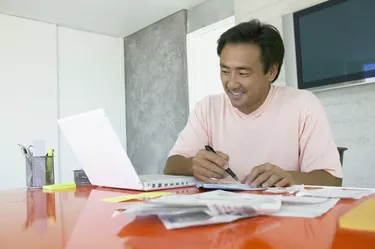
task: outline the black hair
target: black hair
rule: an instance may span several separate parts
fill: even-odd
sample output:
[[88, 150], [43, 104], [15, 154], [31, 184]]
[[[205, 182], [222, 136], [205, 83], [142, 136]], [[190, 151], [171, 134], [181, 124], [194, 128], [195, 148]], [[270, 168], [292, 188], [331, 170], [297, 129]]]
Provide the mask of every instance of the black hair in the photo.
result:
[[267, 73], [274, 64], [278, 65], [278, 72], [273, 81], [272, 82], [276, 81], [280, 73], [283, 62], [285, 50], [284, 46], [283, 41], [278, 30], [273, 26], [269, 24], [261, 23], [258, 19], [254, 19], [248, 22], [244, 22], [237, 25], [228, 30], [221, 35], [218, 41], [217, 52], [220, 57], [223, 48], [228, 44], [238, 44], [245, 43], [254, 44], [259, 46], [261, 51], [261, 59], [264, 69], [264, 73]]

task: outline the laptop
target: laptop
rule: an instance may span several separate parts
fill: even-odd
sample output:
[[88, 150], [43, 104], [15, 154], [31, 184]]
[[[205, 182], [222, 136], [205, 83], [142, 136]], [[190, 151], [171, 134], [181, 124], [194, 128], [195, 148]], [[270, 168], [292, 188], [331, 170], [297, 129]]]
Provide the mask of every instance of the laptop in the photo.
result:
[[63, 134], [80, 164], [90, 181], [92, 185], [105, 187], [136, 190], [152, 190], [192, 186], [196, 184], [196, 180], [192, 177], [188, 176], [164, 175], [160, 174], [152, 175], [138, 175], [110, 122], [106, 112], [102, 109], [98, 109], [87, 112], [60, 119], [58, 120], [58, 124]]

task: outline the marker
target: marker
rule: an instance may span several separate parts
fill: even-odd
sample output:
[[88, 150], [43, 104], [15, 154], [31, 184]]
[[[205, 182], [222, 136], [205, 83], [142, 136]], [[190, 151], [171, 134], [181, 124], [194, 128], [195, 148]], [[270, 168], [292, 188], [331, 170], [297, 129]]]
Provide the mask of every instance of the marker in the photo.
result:
[[54, 152], [54, 149], [53, 148], [49, 148], [46, 156], [53, 156]]
[[[228, 167], [226, 170], [227, 173], [232, 176], [232, 178], [239, 182], [239, 179], [238, 178], [232, 170]], [[211, 146], [207, 145], [205, 147], [206, 150], [211, 152], [216, 153], [216, 152]]]
[[54, 167], [53, 162], [54, 150], [53, 148], [49, 148], [46, 155], [46, 184], [54, 184], [55, 182], [54, 171]]

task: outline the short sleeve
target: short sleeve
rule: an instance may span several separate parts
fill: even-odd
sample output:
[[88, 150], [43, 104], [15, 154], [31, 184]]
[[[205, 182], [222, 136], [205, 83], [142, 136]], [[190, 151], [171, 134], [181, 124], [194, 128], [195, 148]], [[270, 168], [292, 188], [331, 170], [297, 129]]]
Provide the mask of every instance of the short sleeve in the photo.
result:
[[187, 123], [183, 130], [180, 132], [174, 145], [169, 154], [169, 156], [176, 155], [181, 155], [187, 158], [194, 157], [200, 150], [205, 148], [203, 147], [208, 144], [208, 139], [209, 137], [207, 125], [207, 116], [208, 100], [207, 98], [197, 103], [193, 111], [191, 112]]
[[309, 172], [317, 170], [324, 170], [330, 173], [335, 177], [342, 178], [343, 176], [339, 153], [335, 143], [333, 137], [329, 123], [322, 105], [321, 105], [320, 101], [314, 94], [307, 92], [303, 99], [303, 101], [306, 107], [300, 121], [303, 128], [299, 139], [300, 149], [300, 166], [302, 172]]

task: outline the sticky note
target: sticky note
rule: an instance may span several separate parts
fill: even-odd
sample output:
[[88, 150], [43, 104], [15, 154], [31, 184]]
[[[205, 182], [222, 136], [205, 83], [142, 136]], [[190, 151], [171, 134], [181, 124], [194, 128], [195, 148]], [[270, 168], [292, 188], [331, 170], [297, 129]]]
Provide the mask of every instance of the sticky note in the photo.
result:
[[102, 201], [107, 202], [114, 203], [118, 203], [131, 200], [143, 199], [150, 198], [155, 198], [159, 197], [174, 194], [170, 192], [146, 192], [148, 193], [143, 193], [132, 195], [121, 196], [108, 198], [102, 199]]
[[52, 185], [45, 185], [43, 186], [43, 190], [50, 191], [58, 191], [67, 190], [71, 190], [76, 188], [76, 184], [74, 182], [72, 183], [54, 184]]
[[370, 198], [352, 209], [339, 218], [339, 224], [341, 228], [353, 229], [355, 230], [370, 231], [375, 232], [375, 198]]

